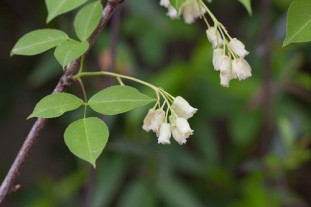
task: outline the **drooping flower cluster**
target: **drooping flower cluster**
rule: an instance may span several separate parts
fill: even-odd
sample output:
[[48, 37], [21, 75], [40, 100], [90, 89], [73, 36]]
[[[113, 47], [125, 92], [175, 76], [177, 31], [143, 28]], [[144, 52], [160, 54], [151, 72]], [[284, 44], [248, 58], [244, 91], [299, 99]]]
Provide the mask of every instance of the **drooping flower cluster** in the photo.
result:
[[169, 0], [160, 0], [160, 5], [168, 9], [167, 15], [169, 16], [173, 19], [177, 19], [182, 15], [186, 23], [190, 24], [192, 23], [199, 17], [205, 13], [206, 13], [206, 11], [200, 4], [199, 5], [197, 0], [185, 0], [185, 1], [181, 6], [179, 11], [176, 11], [176, 10], [171, 4]]
[[[251, 68], [247, 61], [243, 58], [250, 53], [245, 49], [244, 43], [235, 38], [231, 38], [228, 34], [223, 31], [221, 26], [214, 26], [208, 28], [206, 32], [208, 40], [212, 43], [213, 51], [213, 62], [214, 70], [220, 71], [220, 84], [225, 87], [229, 87], [230, 80], [235, 79], [243, 80], [247, 78], [252, 76], [251, 72]], [[226, 34], [231, 41], [228, 42], [224, 34]]]
[[[197, 109], [192, 107], [186, 100], [179, 96], [175, 98], [169, 96], [169, 99], [165, 99], [165, 104], [157, 109], [157, 105], [153, 108], [149, 110], [143, 122], [143, 129], [148, 132], [151, 131], [155, 132], [158, 138], [158, 144], [170, 144], [170, 140], [171, 136], [181, 145], [186, 143], [189, 136], [193, 134], [194, 131], [191, 129], [189, 124], [187, 120], [193, 116], [196, 113]], [[167, 103], [167, 108], [166, 113], [163, 109], [163, 106]], [[171, 114], [168, 119], [169, 112]], [[172, 104], [169, 103], [172, 102]]]
[[[213, 50], [213, 65], [215, 70], [220, 72], [220, 84], [225, 87], [229, 87], [229, 83], [232, 79], [236, 79], [243, 80], [252, 76], [251, 68], [247, 61], [243, 58], [250, 53], [245, 49], [244, 44], [236, 38], [231, 38], [227, 31], [223, 26], [216, 18], [202, 0], [184, 0], [178, 12], [171, 4], [169, 0], [160, 0], [160, 5], [166, 7], [168, 11], [167, 15], [174, 19], [178, 18], [183, 15], [185, 22], [190, 24], [194, 22], [198, 17], [203, 18], [208, 28], [206, 34], [208, 39], [212, 44]], [[210, 26], [210, 25], [205, 17], [206, 12], [211, 18], [215, 26]], [[211, 3], [211, 0], [207, 1]]]

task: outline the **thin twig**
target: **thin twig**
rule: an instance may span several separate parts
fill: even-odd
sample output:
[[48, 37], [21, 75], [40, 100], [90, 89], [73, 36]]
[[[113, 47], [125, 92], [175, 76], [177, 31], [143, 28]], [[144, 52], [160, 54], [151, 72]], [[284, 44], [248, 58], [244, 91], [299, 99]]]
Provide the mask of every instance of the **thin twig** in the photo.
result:
[[[34, 145], [38, 138], [42, 130], [45, 126], [48, 120], [46, 119], [38, 118], [31, 129], [18, 154], [13, 163], [2, 184], [0, 188], [0, 206], [4, 203], [5, 199], [10, 192], [12, 192], [12, 187], [20, 173], [21, 168], [29, 155], [30, 151]], [[91, 47], [94, 43], [97, 37], [103, 29], [106, 24], [117, 7], [121, 2], [120, 0], [109, 0], [105, 6], [103, 11], [101, 20], [99, 24], [94, 32], [91, 36], [88, 41], [90, 46], [88, 50], [85, 55], [88, 53]], [[80, 57], [72, 62], [60, 79], [53, 92], [54, 93], [62, 92], [66, 90], [68, 86], [72, 84], [73, 80], [73, 76], [78, 72], [80, 65], [81, 61]]]

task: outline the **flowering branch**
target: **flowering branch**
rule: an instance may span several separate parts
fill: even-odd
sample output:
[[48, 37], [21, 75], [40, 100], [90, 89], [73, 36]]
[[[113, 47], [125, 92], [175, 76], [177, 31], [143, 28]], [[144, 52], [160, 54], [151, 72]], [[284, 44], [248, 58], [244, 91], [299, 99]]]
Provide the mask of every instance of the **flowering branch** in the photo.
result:
[[[38, 118], [32, 127], [16, 158], [15, 159], [0, 188], [0, 206], [4, 203], [5, 199], [9, 193], [14, 191], [14, 183], [16, 179], [19, 175], [21, 169], [24, 163], [29, 155], [30, 151], [34, 145], [38, 138], [40, 134], [42, 129], [44, 128], [46, 124], [48, 119]], [[103, 11], [101, 20], [99, 24], [96, 29], [88, 40], [90, 46], [89, 49], [93, 45], [97, 37], [103, 29], [106, 24], [117, 7], [122, 1], [120, 0], [108, 0]], [[54, 93], [62, 92], [66, 90], [68, 86], [72, 84], [74, 75], [77, 74], [80, 67], [81, 61], [81, 57], [72, 62], [60, 79], [55, 88], [53, 92]]]

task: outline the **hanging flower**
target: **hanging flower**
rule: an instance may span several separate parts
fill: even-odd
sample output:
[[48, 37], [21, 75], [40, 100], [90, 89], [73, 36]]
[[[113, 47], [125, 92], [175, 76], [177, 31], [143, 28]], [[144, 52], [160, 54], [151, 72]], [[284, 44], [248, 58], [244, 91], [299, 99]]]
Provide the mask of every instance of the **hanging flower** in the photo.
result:
[[186, 143], [187, 141], [187, 139], [185, 135], [180, 132], [176, 125], [176, 117], [172, 115], [169, 118], [171, 126], [172, 134], [173, 137], [177, 143], [181, 145]]
[[252, 76], [251, 72], [251, 68], [247, 61], [243, 58], [241, 58], [233, 60], [232, 65], [232, 74], [233, 78], [238, 78], [239, 80], [243, 80], [247, 78]]
[[197, 109], [193, 107], [184, 99], [180, 96], [177, 96], [174, 100], [173, 105], [172, 103], [171, 109], [180, 117], [187, 119], [191, 118], [195, 113], [196, 113]]
[[176, 126], [179, 132], [186, 138], [187, 138], [191, 135], [192, 135], [194, 131], [191, 129], [189, 124], [187, 120], [183, 118], [177, 118], [175, 121]]
[[218, 46], [224, 45], [223, 44], [224, 42], [222, 38], [221, 37], [221, 36], [216, 27], [211, 27], [206, 30], [206, 34], [208, 39], [212, 44], [212, 47], [215, 48]]
[[154, 109], [150, 109], [147, 114], [144, 120], [143, 129], [148, 132], [151, 130], [154, 132], [158, 133], [160, 126], [164, 121], [165, 117], [165, 113], [163, 109], [159, 109], [155, 110]]
[[160, 127], [158, 139], [158, 144], [170, 144], [171, 132], [171, 125], [168, 123], [162, 123]]
[[215, 71], [219, 71], [221, 63], [221, 58], [224, 54], [224, 53], [223, 49], [219, 49], [221, 48], [217, 49], [214, 49], [213, 52], [213, 63], [214, 69]]
[[199, 5], [197, 0], [186, 0], [184, 4], [182, 5], [181, 9], [184, 19], [186, 23], [190, 24], [194, 22], [196, 18], [200, 17], [200, 15], [204, 14], [206, 11]]
[[244, 44], [242, 42], [235, 38], [231, 39], [231, 40], [228, 45], [231, 50], [240, 57], [243, 58], [250, 53], [245, 49], [245, 48]]
[[181, 6], [179, 11], [175, 11], [177, 10], [170, 4], [169, 0], [160, 0], [160, 5], [168, 9], [167, 15], [171, 17], [173, 19], [179, 18], [182, 14], [186, 23], [190, 24], [194, 22], [196, 18], [201, 17], [199, 16], [203, 14], [206, 12], [205, 9], [200, 6], [200, 4], [198, 4], [197, 0], [185, 0], [185, 1]]

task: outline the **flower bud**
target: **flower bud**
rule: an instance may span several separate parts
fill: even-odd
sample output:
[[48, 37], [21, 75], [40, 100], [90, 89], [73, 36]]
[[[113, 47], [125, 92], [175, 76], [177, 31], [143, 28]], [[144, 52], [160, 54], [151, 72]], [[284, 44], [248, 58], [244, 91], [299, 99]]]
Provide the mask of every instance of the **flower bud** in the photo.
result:
[[220, 69], [221, 62], [221, 58], [224, 54], [224, 53], [223, 49], [214, 49], [213, 52], [213, 62], [214, 70], [217, 71]]
[[187, 119], [191, 118], [195, 113], [196, 113], [197, 109], [192, 107], [187, 101], [180, 96], [177, 96], [174, 100], [173, 104], [171, 105], [171, 109], [180, 117]]
[[191, 135], [192, 135], [194, 131], [191, 129], [189, 124], [186, 119], [182, 118], [177, 118], [175, 121], [176, 126], [179, 132], [186, 138], [187, 138]]
[[232, 65], [232, 74], [233, 78], [238, 78], [239, 80], [243, 80], [247, 78], [252, 76], [251, 72], [251, 68], [247, 61], [243, 58], [241, 58], [233, 60]]
[[170, 144], [171, 132], [171, 125], [168, 123], [162, 123], [160, 127], [158, 139], [158, 144]]
[[243, 43], [237, 39], [235, 38], [233, 38], [229, 43], [228, 45], [231, 50], [240, 57], [241, 57], [245, 58], [244, 57], [249, 54], [249, 52], [245, 50], [245, 47]]
[[165, 112], [161, 109], [153, 110], [155, 109], [150, 109], [147, 114], [144, 120], [143, 129], [148, 132], [151, 130], [154, 132], [158, 133], [160, 126], [164, 121], [165, 117]]
[[223, 44], [224, 42], [222, 38], [221, 37], [221, 36], [216, 27], [210, 27], [210, 28], [206, 30], [206, 34], [208, 39], [212, 44], [212, 47], [215, 48], [218, 46], [224, 45]]

